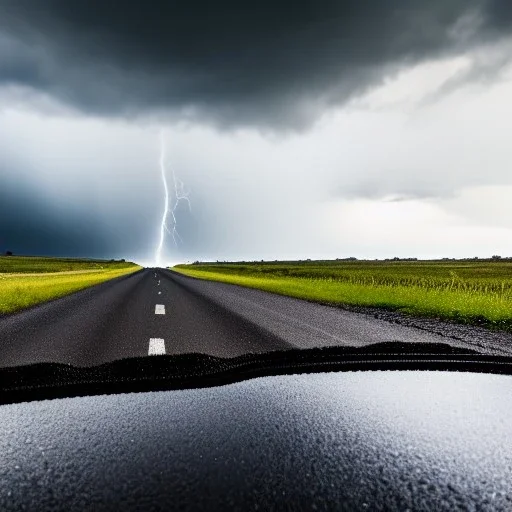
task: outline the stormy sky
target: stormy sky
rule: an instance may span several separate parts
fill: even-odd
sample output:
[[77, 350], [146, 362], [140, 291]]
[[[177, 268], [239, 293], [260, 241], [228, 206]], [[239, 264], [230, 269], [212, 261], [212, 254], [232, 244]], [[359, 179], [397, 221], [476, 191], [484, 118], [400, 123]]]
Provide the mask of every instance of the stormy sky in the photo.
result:
[[189, 195], [191, 211], [183, 201], [175, 211], [180, 239], [176, 245], [167, 233], [164, 244], [165, 261], [304, 258], [460, 257], [512, 255], [512, 154], [510, 139], [512, 112], [512, 4], [506, 0], [382, 0], [270, 2], [211, 1], [207, 2], [9, 0], [0, 3], [0, 252], [135, 259], [144, 263], [154, 262], [165, 198], [159, 169], [160, 133], [164, 133], [168, 179], [173, 191], [171, 169]]

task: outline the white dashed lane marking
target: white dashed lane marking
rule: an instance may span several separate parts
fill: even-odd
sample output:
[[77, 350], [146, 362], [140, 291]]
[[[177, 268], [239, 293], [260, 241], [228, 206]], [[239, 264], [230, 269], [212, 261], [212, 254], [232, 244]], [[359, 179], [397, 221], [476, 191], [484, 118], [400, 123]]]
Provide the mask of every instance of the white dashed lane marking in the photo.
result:
[[166, 353], [164, 339], [158, 338], [150, 338], [149, 345], [148, 355], [161, 355]]
[[165, 315], [165, 305], [164, 305], [159, 304], [155, 305], [155, 314], [159, 315], [157, 314]]

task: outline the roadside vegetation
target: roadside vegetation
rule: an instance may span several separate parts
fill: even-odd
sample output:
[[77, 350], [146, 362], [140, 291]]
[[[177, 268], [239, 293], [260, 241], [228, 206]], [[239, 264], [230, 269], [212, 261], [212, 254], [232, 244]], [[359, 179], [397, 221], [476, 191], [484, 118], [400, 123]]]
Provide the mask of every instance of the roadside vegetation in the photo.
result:
[[349, 260], [284, 262], [196, 263], [189, 265], [177, 265], [172, 269], [188, 276], [236, 284], [326, 304], [385, 308], [412, 315], [432, 317], [512, 331], [512, 261], [495, 257], [488, 260], [450, 260], [428, 261], [402, 260], [369, 261]]
[[0, 256], [0, 314], [12, 313], [36, 304], [60, 297], [102, 282], [133, 272], [141, 268], [136, 264], [119, 260], [115, 261], [59, 258], [8, 256]]

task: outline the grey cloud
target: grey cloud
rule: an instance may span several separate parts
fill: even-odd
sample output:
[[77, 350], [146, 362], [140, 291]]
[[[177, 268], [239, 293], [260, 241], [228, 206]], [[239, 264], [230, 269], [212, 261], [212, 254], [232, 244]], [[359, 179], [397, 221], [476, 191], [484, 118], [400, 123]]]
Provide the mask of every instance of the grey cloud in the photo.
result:
[[380, 173], [368, 179], [354, 177], [353, 179], [346, 179], [342, 186], [336, 186], [331, 191], [331, 197], [337, 199], [341, 198], [350, 199], [363, 199], [388, 202], [402, 202], [412, 200], [423, 200], [452, 197], [454, 192], [452, 184], [440, 182], [437, 176], [433, 175], [430, 180], [415, 176], [410, 176], [402, 170], [394, 170]]
[[[0, 83], [33, 87], [81, 109], [104, 115], [137, 116], [164, 113], [185, 118], [208, 120], [221, 125], [253, 125], [278, 128], [306, 127], [329, 105], [342, 102], [380, 80], [387, 69], [458, 50], [461, 44], [470, 45], [498, 38], [509, 31], [512, 18], [511, 9], [505, 0], [435, 0], [428, 2], [417, 0], [380, 0], [273, 2], [242, 2], [226, 0], [201, 4], [179, 1], [159, 2], [126, 1], [122, 3], [54, 0], [46, 1], [17, 0], [0, 5], [0, 29], [4, 42], [0, 55]], [[474, 27], [460, 29], [461, 20], [479, 20]]]
[[448, 79], [434, 91], [423, 98], [420, 103], [421, 106], [428, 106], [434, 104], [439, 100], [461, 89], [460, 88], [469, 84], [479, 87], [488, 87], [501, 80], [506, 76], [512, 56], [512, 42], [510, 40], [493, 45], [484, 45], [478, 51], [474, 51], [471, 56], [469, 65], [464, 69], [460, 70]]
[[425, 199], [429, 197], [427, 196], [423, 197], [419, 197], [411, 194], [412, 195], [395, 195], [388, 197], [384, 197], [384, 202], [395, 203], [405, 202], [408, 201], [420, 199]]
[[98, 223], [94, 221], [94, 216], [77, 215], [73, 212], [68, 210], [64, 212], [59, 207], [43, 198], [35, 191], [19, 187], [3, 185], [0, 191], [0, 249], [2, 253], [9, 250], [17, 254], [35, 254], [77, 256], [87, 255], [93, 257], [104, 257], [108, 252], [109, 241], [106, 234], [97, 229]]

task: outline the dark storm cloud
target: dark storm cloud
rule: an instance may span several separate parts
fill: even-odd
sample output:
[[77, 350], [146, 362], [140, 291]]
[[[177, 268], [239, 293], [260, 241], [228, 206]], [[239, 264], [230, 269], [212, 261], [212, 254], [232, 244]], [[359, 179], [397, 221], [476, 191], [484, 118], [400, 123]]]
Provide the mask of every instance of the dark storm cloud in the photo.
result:
[[133, 212], [124, 212], [110, 223], [90, 209], [85, 211], [66, 202], [61, 202], [45, 197], [40, 191], [21, 183], [11, 184], [3, 182], [0, 191], [0, 253], [7, 251], [22, 255], [43, 255], [56, 256], [109, 258], [140, 258], [146, 255], [147, 249], [153, 242], [147, 227], [147, 220]]
[[46, 201], [36, 191], [32, 191], [24, 187], [4, 185], [0, 191], [0, 252], [11, 251], [15, 254], [35, 254], [77, 256], [86, 254], [92, 257], [101, 257], [108, 253], [107, 239], [102, 232], [97, 230], [97, 224], [87, 217], [75, 215], [73, 211], [62, 211], [54, 202]]
[[18, 0], [0, 5], [0, 83], [20, 84], [50, 93], [60, 100], [84, 110], [107, 115], [141, 115], [164, 111], [184, 117], [204, 119], [225, 125], [248, 124], [279, 127], [303, 127], [316, 118], [326, 106], [342, 102], [380, 80], [388, 68], [451, 52], [474, 43], [499, 37], [510, 30], [512, 9], [506, 0], [378, 0], [271, 2], [212, 1], [203, 3], [180, 1], [157, 2], [129, 1], [122, 2], [49, 0]]

